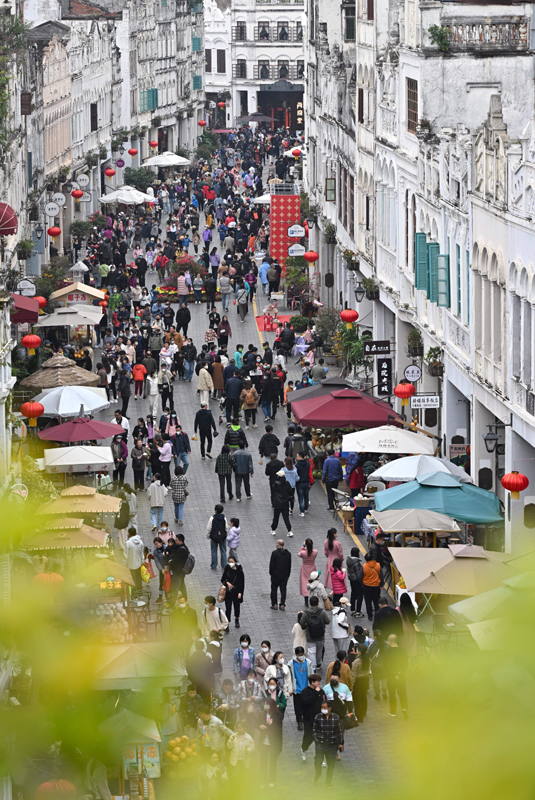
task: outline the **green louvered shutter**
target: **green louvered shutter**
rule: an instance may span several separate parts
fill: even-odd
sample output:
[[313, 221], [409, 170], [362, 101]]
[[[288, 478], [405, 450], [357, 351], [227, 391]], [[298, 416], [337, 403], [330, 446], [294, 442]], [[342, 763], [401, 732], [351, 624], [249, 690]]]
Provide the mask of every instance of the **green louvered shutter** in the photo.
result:
[[192, 52], [199, 52], [201, 49], [201, 37], [196, 36], [192, 36]]
[[438, 255], [437, 260], [437, 287], [438, 285], [437, 302], [438, 306], [450, 308], [450, 280], [449, 259], [449, 255]]
[[438, 288], [437, 261], [440, 250], [439, 243], [431, 242], [428, 246], [429, 270], [428, 290], [427, 291], [428, 299], [432, 302], [437, 302]]
[[426, 233], [417, 233], [415, 236], [415, 285], [417, 289], [427, 290], [428, 254], [427, 250]]

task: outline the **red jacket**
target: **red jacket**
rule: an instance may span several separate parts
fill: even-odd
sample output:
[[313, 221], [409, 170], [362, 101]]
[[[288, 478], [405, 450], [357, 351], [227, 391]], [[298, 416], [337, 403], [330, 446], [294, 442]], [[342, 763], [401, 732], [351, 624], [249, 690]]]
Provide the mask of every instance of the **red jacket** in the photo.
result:
[[143, 381], [146, 375], [147, 375], [147, 371], [143, 364], [135, 364], [132, 369], [133, 377], [135, 381]]
[[330, 569], [333, 592], [335, 594], [345, 594], [347, 590], [346, 582], [345, 577], [345, 573], [340, 570], [336, 570], [331, 565]]

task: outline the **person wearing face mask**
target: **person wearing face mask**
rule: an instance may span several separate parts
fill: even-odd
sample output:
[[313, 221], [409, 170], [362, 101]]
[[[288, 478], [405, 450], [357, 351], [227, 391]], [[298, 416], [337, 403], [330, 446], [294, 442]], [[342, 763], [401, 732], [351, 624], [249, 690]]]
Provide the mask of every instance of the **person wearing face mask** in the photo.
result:
[[299, 731], [303, 729], [302, 692], [308, 685], [308, 679], [313, 670], [311, 662], [305, 655], [305, 651], [303, 647], [297, 646], [294, 651], [294, 656], [290, 661], [288, 665], [292, 680], [294, 709]]
[[[259, 762], [262, 773], [260, 779], [260, 788], [263, 787], [267, 772], [268, 786], [271, 788], [275, 786], [277, 762], [279, 754], [282, 750], [282, 742], [283, 736], [282, 732], [283, 714], [276, 701], [272, 696], [267, 696], [258, 713], [257, 726], [260, 730], [260, 749], [261, 756]], [[276, 692], [276, 685], [273, 681], [274, 686]]]
[[271, 645], [269, 640], [262, 640], [260, 651], [256, 656], [254, 667], [259, 680], [263, 685], [263, 679], [266, 671], [273, 661], [274, 653], [271, 649]]
[[214, 693], [213, 702], [213, 707], [216, 714], [221, 721], [227, 726], [234, 729], [240, 704], [239, 692], [235, 689], [232, 679], [227, 678], [222, 681], [222, 685], [220, 690]]
[[353, 681], [351, 674], [351, 670], [347, 660], [348, 653], [344, 650], [339, 650], [335, 661], [331, 662], [328, 666], [326, 674], [326, 681], [329, 682], [332, 676], [338, 676], [340, 683], [345, 684], [352, 691]]
[[174, 611], [170, 619], [170, 626], [173, 631], [173, 638], [179, 644], [179, 648], [182, 653], [186, 654], [189, 648], [193, 631], [198, 630], [198, 622], [197, 613], [189, 604], [186, 598], [179, 597]]
[[321, 707], [321, 713], [315, 717], [313, 727], [313, 735], [316, 748], [314, 763], [315, 767], [315, 775], [313, 782], [317, 784], [321, 776], [322, 763], [325, 759], [327, 767], [326, 776], [326, 786], [331, 789], [337, 751], [344, 752], [344, 735], [339, 716], [333, 712], [333, 704], [325, 700]]
[[304, 732], [301, 747], [301, 759], [306, 762], [306, 753], [310, 746], [314, 742], [313, 731], [313, 726], [316, 716], [321, 713], [322, 703], [327, 701], [321, 685], [322, 682], [321, 675], [317, 673], [312, 673], [308, 679], [308, 686], [302, 691], [301, 698]]
[[243, 634], [240, 638], [240, 645], [235, 650], [233, 654], [233, 671], [237, 679], [241, 679], [246, 678], [247, 674], [254, 664], [255, 660], [255, 651], [251, 644], [251, 640], [249, 634]]
[[260, 704], [264, 699], [264, 694], [260, 684], [256, 677], [258, 677], [255, 670], [251, 667], [248, 671], [245, 679], [240, 682], [239, 687], [239, 693], [241, 706], [239, 715], [246, 725], [248, 732], [253, 733], [254, 729], [254, 714], [258, 709]]
[[283, 691], [286, 697], [292, 696], [293, 692], [292, 680], [289, 667], [285, 663], [284, 655], [282, 651], [277, 651], [274, 655], [272, 663], [266, 670], [264, 677], [264, 686], [267, 687], [270, 680], [275, 679], [280, 690]]
[[[230, 624], [232, 608], [234, 609], [235, 623], [236, 628], [240, 627], [239, 621], [241, 605], [243, 601], [245, 581], [243, 569], [241, 565], [237, 563], [237, 557], [229, 555], [228, 562], [224, 569], [221, 579], [222, 586], [225, 590], [225, 599], [224, 597], [226, 615]], [[254, 656], [251, 665], [254, 663]], [[244, 672], [240, 677], [244, 677]]]
[[203, 636], [209, 635], [211, 631], [215, 631], [219, 632], [228, 631], [229, 626], [227, 618], [225, 614], [221, 609], [216, 607], [216, 598], [212, 596], [207, 596], [205, 599], [205, 607], [201, 616], [201, 627]]

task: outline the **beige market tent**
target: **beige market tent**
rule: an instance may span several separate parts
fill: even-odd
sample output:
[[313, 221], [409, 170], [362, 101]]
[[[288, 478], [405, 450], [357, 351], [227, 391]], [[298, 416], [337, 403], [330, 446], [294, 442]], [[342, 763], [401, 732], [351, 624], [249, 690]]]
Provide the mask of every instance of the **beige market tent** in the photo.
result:
[[49, 550], [91, 548], [101, 548], [106, 546], [108, 534], [104, 531], [85, 525], [82, 519], [65, 518], [48, 523], [42, 531], [34, 535], [23, 543], [23, 548], [27, 550]]
[[153, 642], [144, 644], [110, 645], [98, 649], [94, 663], [94, 671], [95, 679], [92, 687], [97, 690], [109, 690], [126, 689], [139, 691], [154, 686], [179, 687], [187, 681], [187, 674], [182, 657], [178, 652], [176, 644], [169, 642]]
[[436, 532], [459, 533], [460, 529], [454, 519], [443, 514], [422, 509], [395, 509], [380, 512], [376, 510], [373, 515], [383, 532], [388, 533]]
[[388, 548], [396, 568], [403, 577], [407, 590], [428, 595], [434, 594], [472, 596], [492, 589], [498, 586], [506, 579], [518, 574], [518, 570], [506, 564], [509, 555], [486, 550], [480, 547], [471, 546], [471, 555], [465, 553], [455, 556], [457, 548], [466, 549], [465, 545], [451, 546], [443, 549], [425, 548], [420, 549], [406, 548]]
[[161, 737], [156, 722], [149, 718], [137, 714], [127, 709], [124, 709], [106, 720], [98, 726], [99, 732], [113, 742], [124, 744], [137, 743], [150, 741], [161, 742]]
[[63, 386], [95, 386], [101, 382], [99, 376], [93, 373], [79, 367], [70, 359], [60, 354], [56, 354], [46, 361], [39, 370], [22, 380], [20, 384], [23, 388], [32, 389], [36, 391], [51, 388], [55, 388]]
[[118, 513], [122, 499], [98, 493], [93, 487], [74, 486], [62, 491], [60, 496], [40, 506], [36, 513], [39, 515], [70, 514], [75, 517], [77, 513], [83, 515], [102, 513]]
[[129, 586], [134, 586], [134, 581], [130, 571], [126, 566], [107, 558], [102, 558], [77, 573], [76, 578], [77, 584], [87, 587], [93, 587], [111, 578]]
[[90, 305], [93, 299], [104, 300], [106, 294], [102, 291], [80, 282], [75, 282], [53, 292], [50, 299], [53, 300], [64, 301], [66, 306], [68, 302], [68, 295], [73, 295], [76, 302], [83, 302], [83, 300], [76, 300], [76, 295], [85, 295], [88, 303]]

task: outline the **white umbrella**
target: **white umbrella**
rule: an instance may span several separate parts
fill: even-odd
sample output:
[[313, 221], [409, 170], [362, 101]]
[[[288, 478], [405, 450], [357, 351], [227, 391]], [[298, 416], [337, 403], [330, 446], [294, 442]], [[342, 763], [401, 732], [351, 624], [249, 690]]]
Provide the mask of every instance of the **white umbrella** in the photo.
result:
[[130, 186], [124, 186], [100, 198], [100, 203], [121, 203], [129, 205], [140, 205], [145, 203], [154, 201], [154, 197], [144, 193]]
[[89, 269], [86, 264], [82, 261], [79, 261], [71, 267], [68, 271], [71, 272], [85, 272], [89, 271]]
[[271, 195], [267, 194], [266, 194], [254, 199], [253, 202], [259, 204], [270, 204], [271, 202]]
[[419, 475], [430, 472], [447, 472], [459, 478], [461, 482], [472, 483], [471, 477], [467, 474], [463, 468], [456, 465], [446, 459], [427, 455], [417, 455], [413, 456], [407, 456], [388, 463], [378, 469], [369, 476], [369, 480], [379, 479], [388, 482], [408, 482], [416, 479]]
[[373, 512], [374, 517], [383, 532], [390, 533], [435, 532], [444, 532], [457, 533], [461, 530], [455, 520], [444, 514], [423, 509], [394, 509], [396, 510], [377, 511]]
[[85, 413], [92, 413], [109, 407], [109, 402], [96, 391], [86, 387], [74, 386], [62, 386], [39, 394], [34, 400], [42, 404], [45, 410], [42, 416], [50, 416], [71, 417], [84, 416], [79, 412], [82, 406]]
[[75, 446], [73, 447], [57, 448], [44, 451], [44, 462], [46, 471], [52, 473], [83, 472], [93, 472], [108, 466], [111, 466], [114, 462], [112, 451], [110, 446]]
[[164, 153], [152, 156], [145, 160], [143, 166], [158, 166], [165, 167], [183, 165], [187, 165], [191, 163], [189, 159], [179, 156], [172, 152], [166, 151]]
[[344, 435], [342, 449], [343, 453], [357, 452], [423, 454], [433, 455], [436, 447], [432, 438], [390, 425], [386, 425]]
[[36, 324], [37, 327], [60, 326], [95, 325], [99, 323], [103, 313], [101, 308], [87, 305], [73, 305], [57, 308], [51, 315], [43, 315]]

